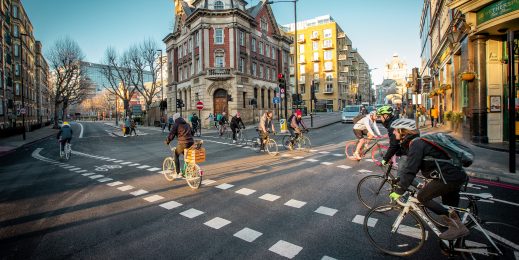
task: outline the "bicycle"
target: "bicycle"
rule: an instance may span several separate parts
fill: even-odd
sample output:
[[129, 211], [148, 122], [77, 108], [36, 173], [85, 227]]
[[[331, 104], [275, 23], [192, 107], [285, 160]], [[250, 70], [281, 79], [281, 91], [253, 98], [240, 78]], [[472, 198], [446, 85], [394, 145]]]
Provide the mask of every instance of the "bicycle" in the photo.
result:
[[308, 137], [304, 135], [304, 133], [308, 133], [308, 129], [304, 129], [300, 134], [299, 133], [295, 139], [291, 135], [287, 135], [283, 137], [282, 142], [284, 149], [292, 151], [295, 147], [296, 149], [297, 150], [302, 150], [306, 152], [308, 152], [311, 148], [311, 143], [309, 138]]
[[228, 125], [226, 122], [225, 124], [219, 125], [219, 130], [218, 128], [219, 136], [222, 137], [225, 135], [225, 137], [229, 138], [229, 134], [227, 130], [228, 126]]
[[[416, 192], [411, 189], [401, 199], [395, 201], [398, 204], [379, 206], [371, 209], [366, 216], [364, 220], [364, 230], [371, 244], [384, 253], [395, 256], [409, 256], [419, 251], [424, 244], [427, 236], [424, 224], [425, 222], [437, 237], [442, 233], [439, 229], [423, 210], [416, 196]], [[467, 237], [464, 237], [448, 241], [444, 240], [440, 240], [440, 249], [451, 257], [460, 254], [465, 258], [471, 258], [475, 259], [473, 254], [479, 254], [487, 256], [502, 256], [506, 248], [514, 248], [506, 244], [506, 240], [497, 240], [500, 246], [496, 246], [496, 240], [491, 239], [503, 236], [501, 234], [497, 234], [488, 231], [482, 227], [486, 223], [480, 221], [477, 213], [470, 210], [477, 207], [471, 207], [465, 208], [446, 206], [446, 207], [462, 214], [461, 220], [467, 227], [472, 229], [472, 233], [477, 230], [490, 245], [468, 242]], [[467, 193], [459, 193], [468, 199], [469, 205], [476, 205], [476, 201], [492, 199], [492, 195], [487, 193], [478, 194]], [[376, 224], [370, 227], [370, 219], [377, 219]]]
[[69, 142], [65, 142], [65, 146], [63, 150], [61, 149], [63, 144], [63, 142], [60, 138], [59, 143], [60, 155], [60, 159], [62, 159], [69, 160], [71, 155], [71, 144]]
[[[236, 144], [246, 144], [247, 142], [246, 138], [245, 137], [243, 132], [244, 128], [237, 127], [236, 130]], [[229, 131], [229, 142], [232, 143], [234, 141], [232, 137], [232, 131]]]
[[193, 136], [199, 137], [200, 135], [201, 137], [200, 128], [200, 123], [198, 124], [193, 127], [192, 128], [191, 132]]
[[[361, 148], [359, 153], [362, 158], [371, 151], [371, 157], [373, 161], [377, 166], [381, 166], [382, 164], [381, 162], [389, 147], [385, 145], [380, 144], [380, 140], [378, 139], [366, 138], [362, 138], [367, 141]], [[358, 140], [353, 140], [346, 142], [345, 149], [345, 154], [347, 159], [358, 161], [358, 160], [354, 155], [357, 145], [361, 139], [356, 139]], [[394, 164], [396, 165], [396, 159], [394, 156], [392, 159]]]
[[[182, 176], [184, 176], [188, 185], [193, 189], [197, 189], [201, 186], [202, 180], [203, 172], [199, 166], [196, 162], [201, 162], [205, 161], [205, 150], [201, 147], [204, 141], [200, 140], [196, 140], [192, 147], [184, 150], [184, 163], [180, 171]], [[163, 170], [162, 172], [168, 181], [173, 181], [177, 177], [175, 164], [174, 155], [176, 148], [169, 145], [170, 149], [172, 153], [172, 156], [166, 157], [163, 162]]]
[[[267, 137], [264, 141], [264, 151], [268, 152], [268, 154], [274, 156], [278, 154], [278, 147], [276, 142], [274, 139], [270, 138], [270, 135], [267, 135]], [[259, 153], [261, 150], [261, 140], [259, 137], [255, 137], [253, 140], [253, 148]], [[255, 130], [258, 132], [259, 135], [260, 130], [258, 129]]]

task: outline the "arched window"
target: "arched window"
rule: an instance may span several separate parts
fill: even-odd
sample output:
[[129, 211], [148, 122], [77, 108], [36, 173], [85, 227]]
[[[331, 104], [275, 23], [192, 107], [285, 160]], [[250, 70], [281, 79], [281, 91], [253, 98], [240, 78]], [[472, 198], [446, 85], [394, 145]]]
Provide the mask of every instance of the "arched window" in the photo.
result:
[[217, 10], [222, 10], [224, 9], [224, 5], [222, 1], [215, 1], [214, 4], [214, 9]]

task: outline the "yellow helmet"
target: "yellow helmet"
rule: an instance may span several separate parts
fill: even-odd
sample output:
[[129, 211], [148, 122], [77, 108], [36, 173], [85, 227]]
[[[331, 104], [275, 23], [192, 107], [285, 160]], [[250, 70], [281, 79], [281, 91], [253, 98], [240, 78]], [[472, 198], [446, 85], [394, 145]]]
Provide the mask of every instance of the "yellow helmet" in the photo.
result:
[[69, 122], [68, 121], [64, 121], [63, 124], [64, 125], [69, 125]]

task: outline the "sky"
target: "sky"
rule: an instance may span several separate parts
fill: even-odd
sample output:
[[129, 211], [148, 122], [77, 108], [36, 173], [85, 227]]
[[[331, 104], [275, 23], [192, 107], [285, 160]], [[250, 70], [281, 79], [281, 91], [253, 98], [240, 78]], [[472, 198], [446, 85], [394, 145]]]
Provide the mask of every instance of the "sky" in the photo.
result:
[[[33, 26], [36, 39], [42, 42], [44, 55], [57, 40], [68, 36], [77, 42], [85, 55], [85, 60], [98, 63], [102, 61], [105, 50], [110, 46], [121, 52], [149, 37], [166, 49], [162, 39], [172, 31], [174, 16], [174, 0], [21, 0]], [[373, 83], [378, 84], [382, 83], [384, 66], [396, 52], [407, 62], [409, 73], [412, 67], [418, 67], [420, 51], [419, 26], [423, 1], [419, 0], [297, 0], [297, 20], [301, 21], [323, 15], [331, 15], [352, 41], [353, 45], [367, 62], [370, 68], [379, 68], [372, 71]], [[278, 24], [282, 25], [294, 22], [294, 5], [290, 3], [277, 3], [271, 5]], [[249, 7], [256, 4], [261, 0], [248, 0]]]

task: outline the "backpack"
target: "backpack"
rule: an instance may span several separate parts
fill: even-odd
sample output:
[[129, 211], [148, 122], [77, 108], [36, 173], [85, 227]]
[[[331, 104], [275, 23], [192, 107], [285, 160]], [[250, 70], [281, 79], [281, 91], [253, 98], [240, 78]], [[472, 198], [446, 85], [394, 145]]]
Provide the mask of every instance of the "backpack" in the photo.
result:
[[443, 162], [447, 162], [457, 167], [469, 167], [473, 163], [475, 154], [467, 145], [462, 143], [453, 137], [449, 135], [442, 133], [435, 133], [422, 136], [420, 139], [426, 142], [435, 147], [439, 150], [445, 153], [450, 159], [448, 160], [438, 159], [434, 159], [434, 160]]
[[361, 112], [359, 114], [352, 119], [353, 123], [355, 124], [359, 121], [366, 116], [366, 115]]

